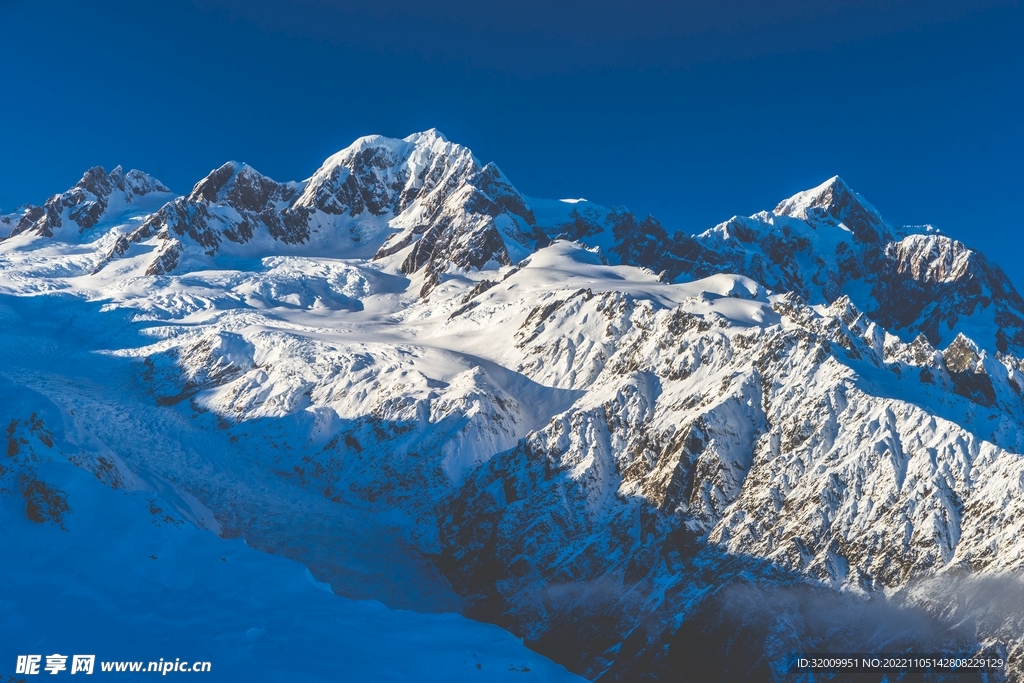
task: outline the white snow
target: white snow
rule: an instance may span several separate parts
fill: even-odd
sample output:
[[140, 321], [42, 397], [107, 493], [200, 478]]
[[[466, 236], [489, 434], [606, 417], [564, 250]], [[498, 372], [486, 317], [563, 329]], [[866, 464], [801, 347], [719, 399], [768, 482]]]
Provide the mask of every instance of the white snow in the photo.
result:
[[[44, 448], [38, 476], [70, 495], [65, 525], [29, 523], [15, 485], [0, 498], [4, 544], [18, 561], [0, 566], [5, 636], [23, 648], [94, 648], [111, 659], [185, 656], [266, 680], [334, 680], [343, 669], [350, 680], [572, 680], [504, 631], [443, 613], [464, 608], [463, 600], [427, 558], [441, 551], [437, 509], [498, 456], [524, 443], [558, 470], [559, 506], [535, 512], [594, 529], [577, 537], [524, 539], [523, 552], [538, 573], [564, 568], [587, 551], [613, 544], [603, 520], [648, 504], [723, 551], [761, 558], [823, 585], [851, 592], [897, 591], [912, 577], [970, 566], [985, 574], [1022, 568], [1024, 429], [1020, 397], [1024, 365], [965, 339], [974, 378], [992, 385], [990, 405], [963, 396], [948, 365], [957, 332], [995, 334], [995, 313], [987, 308], [944, 333], [942, 348], [898, 338], [851, 304], [872, 294], [855, 283], [830, 305], [814, 275], [832, 269], [854, 238], [845, 224], [826, 231], [804, 219], [828, 191], [848, 191], [836, 178], [749, 219], [734, 219], [696, 237], [729, 252], [743, 228], [804, 239], [815, 248], [795, 255], [792, 265], [812, 282], [813, 307], [742, 275], [722, 273], [691, 282], [666, 283], [650, 270], [608, 262], [608, 232], [532, 250], [521, 217], [502, 212], [493, 222], [515, 266], [492, 261], [479, 270], [444, 267], [428, 297], [419, 295], [427, 275], [400, 270], [429, 221], [442, 217], [468, 236], [483, 218], [463, 210], [475, 190], [467, 186], [436, 190], [479, 164], [469, 151], [430, 131], [401, 140], [366, 136], [328, 160], [302, 187], [299, 204], [313, 210], [319, 188], [343, 180], [356, 154], [389, 156], [377, 180], [392, 193], [419, 190], [414, 201], [378, 216], [315, 213], [318, 232], [305, 244], [288, 246], [264, 234], [211, 256], [191, 247], [170, 274], [143, 274], [168, 239], [152, 235], [107, 261], [118, 239], [138, 228], [153, 207], [115, 206], [95, 228], [71, 239], [26, 234], [0, 241], [0, 372], [5, 424], [42, 416], [61, 444]], [[952, 283], [969, 276], [972, 252], [946, 237], [927, 233], [891, 243], [920, 278]], [[602, 226], [609, 211], [585, 200], [525, 200], [540, 225], [565, 225], [583, 213]], [[370, 260], [389, 235], [411, 241], [392, 256]], [[329, 594], [325, 582], [340, 594], [434, 614], [401, 611]], [[670, 573], [653, 577], [666, 591], [682, 579]], [[73, 615], [61, 623], [37, 603]], [[160, 651], [139, 651], [137, 642], [163, 642]], [[614, 569], [624, 557], [598, 557]]]
[[7, 452], [5, 485], [25, 476], [65, 496], [67, 508], [58, 521], [34, 522], [26, 518], [22, 496], [0, 495], [0, 526], [5, 558], [0, 565], [2, 628], [7, 668], [18, 654], [94, 654], [99, 675], [101, 661], [210, 661], [209, 680], [310, 681], [580, 681], [563, 668], [526, 649], [518, 639], [497, 627], [476, 623], [453, 614], [426, 614], [388, 609], [379, 602], [349, 600], [335, 595], [298, 563], [252, 550], [241, 539], [225, 540], [188, 522], [178, 508], [153, 490], [113, 490], [68, 461], [81, 447], [65, 438], [63, 423], [75, 423], [74, 417], [60, 411], [41, 396], [0, 378], [0, 421], [9, 426], [7, 437], [19, 443], [20, 453]]

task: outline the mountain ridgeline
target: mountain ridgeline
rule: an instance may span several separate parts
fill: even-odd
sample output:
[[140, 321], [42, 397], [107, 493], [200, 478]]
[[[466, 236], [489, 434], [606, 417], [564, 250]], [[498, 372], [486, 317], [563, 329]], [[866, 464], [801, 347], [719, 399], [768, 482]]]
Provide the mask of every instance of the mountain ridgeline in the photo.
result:
[[[1024, 550], [1024, 301], [997, 264], [935, 229], [893, 226], [838, 176], [750, 217], [734, 217], [701, 233], [670, 232], [657, 220], [585, 201], [526, 198], [498, 169], [432, 130], [401, 139], [367, 136], [331, 157], [304, 182], [278, 182], [239, 162], [223, 164], [181, 196], [140, 171], [92, 169], [69, 191], [0, 218], [0, 266], [5, 297], [68, 293], [110, 319], [120, 310], [137, 336], [96, 348], [131, 366], [138, 396], [154, 414], [209, 420], [239, 457], [213, 454], [156, 460], [127, 443], [107, 442], [126, 471], [159, 472], [252, 545], [298, 559], [338, 592], [425, 611], [449, 609], [506, 627], [540, 652], [591, 680], [794, 680], [793, 652], [985, 652], [1009, 659], [1006, 680], [1023, 680], [1024, 608], [992, 595], [1017, 590]], [[336, 557], [389, 574], [368, 544], [295, 512], [287, 524], [268, 521], [281, 502], [258, 487], [238, 491], [237, 474], [253, 467], [331, 507], [382, 515], [398, 526], [410, 563], [427, 562], [416, 591], [384, 577], [375, 590]]]

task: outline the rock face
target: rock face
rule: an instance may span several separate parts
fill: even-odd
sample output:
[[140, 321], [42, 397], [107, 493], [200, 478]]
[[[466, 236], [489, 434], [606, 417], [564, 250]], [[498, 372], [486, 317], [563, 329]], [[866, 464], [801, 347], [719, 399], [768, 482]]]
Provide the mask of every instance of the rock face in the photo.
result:
[[[684, 281], [724, 272], [744, 274], [777, 292], [795, 292], [811, 304], [830, 304], [844, 295], [886, 328], [910, 340], [920, 332], [934, 345], [948, 345], [961, 331], [992, 352], [1024, 354], [1024, 302], [1002, 271], [980, 254], [926, 226], [919, 232], [887, 224], [875, 208], [849, 188], [841, 178], [834, 177], [821, 185], [779, 203], [775, 209], [746, 217], [735, 217], [694, 237], [680, 232], [670, 235], [652, 216], [641, 221], [624, 209], [607, 210], [585, 204], [545, 229], [549, 237], [561, 237], [603, 247], [613, 262], [650, 268], [668, 281]], [[974, 321], [992, 316], [994, 323], [981, 329]]]
[[14, 227], [6, 236], [28, 233], [52, 238], [57, 233], [77, 229], [76, 233], [85, 233], [112, 213], [123, 209], [139, 198], [149, 195], [169, 195], [171, 191], [158, 180], [140, 171], [132, 170], [126, 174], [119, 165], [108, 174], [102, 167], [97, 166], [88, 170], [77, 184], [66, 192], [52, 197], [42, 206], [25, 206], [15, 222], [14, 216], [4, 217], [5, 222]]
[[[725, 271], [743, 273], [778, 291], [794, 291], [813, 304], [831, 303], [844, 294], [882, 325], [908, 339], [921, 332], [933, 345], [948, 345], [959, 332], [966, 332], [991, 351], [1005, 352], [1011, 348], [1018, 357], [1024, 350], [1024, 302], [999, 268], [961, 243], [929, 230], [917, 234], [885, 224], [876, 210], [837, 177], [818, 187], [780, 203], [774, 211], [733, 219], [697, 236], [697, 240], [725, 259], [709, 265]], [[992, 315], [997, 325], [985, 331], [972, 326], [970, 320]], [[687, 272], [697, 276], [709, 272], [706, 264]]]
[[[771, 303], [777, 322], [750, 330], [680, 308], [666, 311], [611, 293], [572, 308], [567, 302], [545, 320], [538, 342], [535, 319], [524, 322], [526, 368], [537, 363], [531, 356], [551, 356], [582, 317], [608, 319], [606, 334], [590, 340], [592, 353], [608, 354], [597, 377], [585, 379], [586, 394], [511, 451], [494, 457], [443, 507], [441, 564], [474, 596], [479, 612], [529, 636], [539, 648], [602, 680], [634, 680], [711, 656], [728, 659], [728, 640], [711, 638], [724, 586], [752, 578], [751, 600], [769, 600], [799, 576], [856, 596], [896, 590], [936, 570], [960, 567], [991, 573], [1019, 567], [1019, 550], [1008, 550], [998, 539], [1016, 535], [1023, 516], [1013, 493], [1024, 475], [1020, 436], [1022, 405], [1014, 368], [1001, 366], [988, 388], [1003, 404], [990, 414], [995, 431], [983, 438], [961, 425], [975, 409], [966, 400], [941, 416], [932, 407], [962, 392], [960, 374], [977, 371], [980, 357], [962, 341], [939, 353], [920, 340], [909, 346], [884, 333], [843, 298], [818, 315], [792, 293]], [[853, 614], [857, 609], [837, 597], [787, 596], [787, 609], [761, 617], [758, 656], [745, 663], [784, 678], [788, 653], [831, 642], [866, 650], [895, 635], [845, 631], [817, 632], [795, 614], [809, 608]], [[670, 624], [681, 622], [691, 636], [704, 634], [695, 649]], [[949, 631], [947, 648], [969, 634]], [[971, 394], [968, 398], [990, 406], [993, 398]], [[929, 647], [926, 636], [906, 647]], [[468, 315], [488, 315], [480, 306]], [[627, 649], [639, 660], [621, 658]]]
[[[608, 209], [584, 201], [537, 213], [494, 164], [480, 164], [469, 150], [431, 130], [399, 140], [369, 135], [331, 157], [307, 181], [278, 183], [244, 164], [230, 162], [211, 172], [187, 195], [172, 200], [113, 243], [98, 269], [127, 254], [133, 244], [148, 243], [146, 274], [155, 275], [210, 266], [218, 256], [262, 257], [280, 253], [398, 260], [402, 273], [418, 275], [421, 295], [426, 296], [450, 274], [511, 265], [554, 239], [570, 239], [601, 249], [610, 263], [645, 267], [669, 281], [683, 281], [725, 272], [743, 274], [778, 292], [795, 292], [811, 304], [829, 304], [845, 295], [880, 324], [908, 341], [920, 333], [933, 345], [944, 346], [963, 333], [992, 353], [1024, 354], [1024, 301], [1000, 269], [980, 254], [926, 226], [920, 232], [887, 224], [875, 208], [837, 177], [782, 202], [772, 211], [734, 218], [697, 235], [667, 231], [653, 216], [640, 220], [624, 208]], [[1, 218], [10, 236], [26, 232], [50, 237], [68, 220], [85, 232], [107, 216], [145, 194], [168, 192], [162, 184], [139, 171], [106, 173], [95, 167], [72, 189], [38, 206]]]
[[468, 149], [448, 142], [435, 130], [397, 140], [374, 136], [363, 138], [327, 160], [309, 180], [279, 184], [246, 165], [230, 161], [199, 182], [190, 194], [168, 204], [114, 246], [110, 259], [123, 255], [132, 244], [156, 237], [160, 242], [148, 273], [163, 274], [178, 267], [181, 256], [193, 252], [210, 257], [221, 255], [268, 255], [284, 250], [299, 253], [323, 253], [326, 249], [335, 255], [384, 258], [402, 253], [401, 272], [424, 274], [423, 292], [425, 296], [448, 270], [481, 269], [489, 264], [506, 265], [525, 256], [536, 244], [532, 216], [525, 201], [492, 163], [482, 167]]
[[[1024, 568], [1024, 301], [997, 267], [980, 254], [930, 229], [896, 228], [837, 177], [751, 217], [735, 217], [698, 235], [671, 234], [656, 220], [578, 200], [526, 199], [499, 171], [433, 130], [403, 139], [363, 138], [331, 158], [306, 182], [279, 183], [242, 164], [228, 163], [158, 209], [112, 227], [70, 256], [32, 250], [63, 232], [36, 230], [3, 253], [24, 291], [76, 290], [147, 325], [146, 340], [114, 352], [136, 364], [153, 410], [212, 416], [229, 441], [258, 455], [287, 484], [329, 502], [399, 519], [412, 555], [428, 558], [465, 600], [465, 611], [507, 627], [574, 671], [599, 680], [791, 680], [792, 653], [804, 651], [988, 652], [1010, 658], [1009, 680], [1024, 674], [1024, 626], [1011, 604], [987, 599], [993, 590], [1021, 590], [1014, 575]], [[196, 479], [190, 462], [164, 478], [193, 483], [188, 491], [258, 544], [286, 546], [258, 516], [245, 525], [241, 509], [261, 509], [263, 492]], [[341, 573], [328, 577], [338, 591], [348, 584]]]

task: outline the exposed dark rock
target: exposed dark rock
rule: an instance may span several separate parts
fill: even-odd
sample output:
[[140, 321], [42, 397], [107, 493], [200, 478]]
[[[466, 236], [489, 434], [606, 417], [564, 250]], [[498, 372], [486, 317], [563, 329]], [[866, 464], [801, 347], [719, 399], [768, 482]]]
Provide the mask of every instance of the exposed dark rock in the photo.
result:
[[50, 197], [42, 207], [27, 206], [18, 224], [10, 234], [12, 236], [28, 232], [47, 237], [54, 237], [54, 231], [62, 228], [64, 224], [64, 211], [67, 218], [77, 226], [79, 234], [93, 228], [105, 214], [114, 193], [120, 193], [122, 200], [128, 205], [136, 198], [153, 192], [168, 193], [169, 189], [157, 180], [137, 170], [125, 174], [119, 165], [108, 174], [101, 166], [88, 169], [79, 182], [66, 192]]

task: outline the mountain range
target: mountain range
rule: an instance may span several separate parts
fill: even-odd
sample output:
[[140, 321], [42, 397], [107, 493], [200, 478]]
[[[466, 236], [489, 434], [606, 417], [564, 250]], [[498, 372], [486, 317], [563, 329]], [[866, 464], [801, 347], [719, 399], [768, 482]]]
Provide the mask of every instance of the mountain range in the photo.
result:
[[[798, 652], [944, 652], [993, 654], [1009, 660], [1005, 680], [1021, 680], [1024, 660], [1024, 605], [1019, 605], [1024, 515], [1024, 301], [995, 262], [928, 226], [894, 226], [838, 176], [750, 217], [734, 217], [701, 233], [670, 232], [656, 219], [578, 199], [544, 200], [523, 196], [496, 166], [432, 130], [401, 139], [362, 137], [300, 182], [277, 182], [243, 163], [227, 162], [180, 196], [143, 172], [91, 168], [71, 190], [0, 217], [4, 381], [62, 417], [68, 464], [95, 474], [94, 486], [159, 495], [158, 514], [300, 563], [338, 595], [424, 612], [453, 612], [502, 626], [538, 652], [589, 680], [814, 680], [793, 671]], [[3, 478], [7, 507], [56, 537], [72, 532], [81, 506], [62, 481], [12, 450]], [[9, 437], [20, 454], [41, 411], [13, 407]]]

